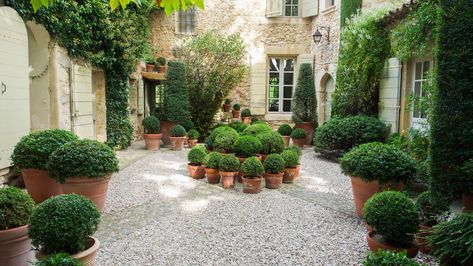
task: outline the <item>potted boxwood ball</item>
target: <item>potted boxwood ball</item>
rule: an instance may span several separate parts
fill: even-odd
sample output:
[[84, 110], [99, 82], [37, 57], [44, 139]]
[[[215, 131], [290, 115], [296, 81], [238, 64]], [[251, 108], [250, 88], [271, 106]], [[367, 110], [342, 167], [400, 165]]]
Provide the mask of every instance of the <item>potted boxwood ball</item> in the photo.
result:
[[255, 157], [251, 157], [246, 159], [241, 166], [241, 170], [243, 174], [242, 178], [243, 186], [243, 192], [253, 194], [261, 192], [261, 180], [262, 180], [261, 176], [264, 172], [264, 168], [260, 160]]
[[33, 132], [26, 136], [22, 137], [15, 147], [12, 156], [12, 160], [15, 166], [19, 167], [27, 190], [35, 202], [39, 203], [50, 197], [57, 195], [62, 194], [62, 188], [60, 184], [50, 177], [47, 171], [47, 163], [50, 155], [58, 148], [67, 143], [79, 139], [74, 134], [68, 131], [57, 129]]
[[295, 128], [291, 133], [290, 137], [291, 137], [293, 143], [298, 146], [302, 148], [303, 148], [305, 143], [306, 143], [306, 132], [304, 129], [300, 128]]
[[297, 167], [299, 159], [298, 155], [295, 151], [291, 150], [284, 150], [281, 154], [281, 156], [285, 162], [285, 165], [283, 179], [283, 183], [293, 183], [297, 173]]
[[233, 105], [232, 116], [232, 117], [238, 119], [236, 118], [240, 118], [240, 114], [241, 110], [240, 112], [241, 107], [240, 104], [236, 103]]
[[200, 134], [197, 130], [193, 129], [190, 129], [187, 134], [189, 147], [192, 148], [198, 143], [198, 140], [200, 136]]
[[240, 168], [240, 163], [237, 157], [231, 154], [223, 156], [219, 164], [219, 169], [222, 183], [224, 188], [230, 188], [234, 187], [234, 179]]
[[278, 133], [281, 134], [282, 137], [284, 142], [284, 147], [288, 147], [290, 142], [290, 136], [292, 132], [292, 128], [287, 124], [282, 124], [278, 129]]
[[158, 74], [159, 73], [165, 73], [166, 71], [166, 59], [163, 57], [158, 57], [156, 61], [156, 66]]
[[261, 151], [262, 147], [261, 141], [256, 137], [250, 136], [241, 136], [235, 141], [234, 146], [234, 150], [235, 154], [239, 159], [242, 164], [246, 159], [246, 158], [254, 156]]
[[273, 132], [262, 133], [257, 135], [257, 137], [260, 141], [262, 145], [262, 148], [260, 152], [262, 156], [262, 161], [266, 160], [267, 155], [274, 153], [278, 153], [278, 154], [282, 152], [284, 148], [284, 142], [281, 135], [277, 132]]
[[197, 179], [201, 179], [205, 177], [205, 168], [203, 164], [207, 155], [206, 150], [198, 146], [196, 146], [189, 151], [188, 156], [188, 162], [189, 160], [188, 168], [189, 174], [192, 178]]
[[94, 140], [88, 140], [87, 139], [70, 142], [56, 150], [50, 157], [48, 166], [51, 176], [62, 184], [63, 193], [75, 193], [86, 197], [92, 200], [100, 211], [103, 211], [105, 203], [109, 183], [112, 173], [118, 171], [118, 161], [113, 150], [107, 145]]
[[30, 251], [31, 247], [31, 241], [28, 235], [28, 225], [29, 219], [33, 211], [35, 204], [30, 195], [20, 189], [13, 187], [0, 188], [0, 265], [28, 265], [32, 258]]
[[184, 127], [180, 125], [174, 125], [170, 130], [170, 139], [172, 144], [173, 150], [178, 151], [182, 150], [183, 148], [184, 143], [187, 137], [186, 136], [186, 131]]
[[213, 150], [224, 154], [227, 153], [233, 153], [234, 151], [234, 144], [237, 139], [240, 136], [237, 132], [233, 130], [234, 131], [227, 131], [218, 135], [214, 140], [213, 143]]
[[302, 154], [302, 150], [299, 146], [295, 145], [291, 145], [287, 147], [283, 150], [290, 150], [294, 152], [298, 155], [298, 163], [296, 167], [296, 178], [299, 178], [300, 176], [301, 163], [300, 162]]
[[241, 116], [242, 122], [248, 125], [249, 124], [251, 124], [251, 113], [250, 109], [243, 109], [241, 112]]
[[266, 188], [272, 189], [276, 189], [280, 188], [283, 180], [284, 170], [285, 166], [285, 162], [283, 158], [278, 154], [270, 154], [263, 163], [265, 171], [264, 175], [263, 175], [265, 179]]
[[352, 188], [355, 202], [356, 212], [359, 217], [363, 217], [363, 207], [367, 199], [376, 193], [389, 189], [401, 191], [403, 187], [404, 182], [408, 181], [415, 176], [415, 162], [409, 155], [392, 145], [384, 144], [375, 142], [373, 143], [363, 144], [356, 147], [344, 155], [340, 160], [342, 172], [351, 177]]
[[147, 150], [153, 150], [151, 151], [159, 150], [160, 146], [161, 139], [160, 128], [160, 122], [158, 118], [154, 116], [149, 116], [145, 118], [144, 118], [142, 123], [144, 128], [144, 137], [145, 143]]
[[48, 256], [38, 261], [33, 265], [38, 266], [85, 266], [79, 260], [70, 256], [69, 254], [65, 253], [57, 253]]
[[231, 107], [231, 100], [229, 99], [225, 99], [224, 102], [223, 107], [223, 111], [227, 113], [230, 111]]
[[418, 252], [418, 248], [413, 242], [415, 233], [418, 231], [419, 219], [419, 215], [412, 200], [402, 193], [395, 191], [387, 191], [376, 194], [367, 201], [364, 208], [364, 218], [368, 225], [375, 230], [367, 232], [367, 237], [368, 245], [371, 251], [376, 251], [379, 249], [395, 251], [407, 251], [408, 257], [415, 257]]
[[222, 155], [218, 152], [212, 152], [208, 154], [207, 155], [205, 159], [205, 170], [207, 178], [209, 184], [217, 184], [220, 182], [219, 165], [222, 158]]
[[91, 236], [96, 232], [100, 219], [100, 214], [93, 202], [83, 196], [75, 194], [66, 194], [53, 197], [38, 205], [31, 215], [30, 222], [29, 233], [33, 244], [38, 250], [36, 254], [36, 259], [42, 259], [49, 255], [57, 253], [67, 253], [76, 258], [84, 265], [95, 265], [96, 253], [100, 244], [99, 240]]

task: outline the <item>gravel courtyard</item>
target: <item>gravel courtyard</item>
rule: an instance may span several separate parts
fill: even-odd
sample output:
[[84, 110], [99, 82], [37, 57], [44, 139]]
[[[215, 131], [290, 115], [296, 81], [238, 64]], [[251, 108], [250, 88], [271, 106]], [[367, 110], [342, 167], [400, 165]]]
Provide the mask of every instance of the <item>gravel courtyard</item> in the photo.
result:
[[[194, 180], [187, 175], [187, 150], [177, 152], [165, 149], [155, 152], [147, 152], [138, 150], [126, 152], [118, 156], [124, 161], [128, 160], [129, 165], [113, 176], [109, 189], [106, 209], [96, 236], [100, 239], [101, 243], [97, 264], [102, 265], [360, 265], [366, 253], [365, 228], [363, 222], [354, 215], [350, 180], [340, 173], [338, 164], [319, 159], [311, 149], [303, 150], [301, 178], [291, 185], [284, 184], [280, 190], [263, 189], [262, 193], [251, 195], [242, 193], [241, 183], [233, 190], [226, 190], [216, 185], [209, 185], [205, 180]], [[141, 147], [138, 142], [134, 147]]]

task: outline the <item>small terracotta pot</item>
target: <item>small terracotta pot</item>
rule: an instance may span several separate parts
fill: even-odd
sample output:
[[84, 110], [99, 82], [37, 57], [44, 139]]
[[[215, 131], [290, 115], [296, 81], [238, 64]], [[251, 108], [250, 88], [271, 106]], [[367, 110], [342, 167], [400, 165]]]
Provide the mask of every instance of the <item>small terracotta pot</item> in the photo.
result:
[[283, 179], [283, 183], [293, 183], [295, 178], [296, 178], [297, 168], [285, 168], [284, 171]]
[[93, 201], [96, 206], [101, 213], [104, 210], [105, 202], [107, 194], [109, 181], [110, 181], [111, 174], [106, 175], [108, 176], [91, 178], [89, 177], [77, 177], [67, 178], [62, 185], [63, 191], [66, 194], [73, 193], [81, 195]]
[[253, 178], [246, 178], [244, 175], [242, 178], [243, 188], [243, 192], [246, 193], [251, 194], [255, 194], [261, 192], [261, 183], [262, 179], [261, 177]]
[[375, 231], [374, 230], [371, 226], [366, 223], [365, 222], [365, 227], [368, 233], [369, 232]]
[[165, 73], [167, 69], [167, 66], [157, 66], [156, 69], [157, 67], [157, 72], [160, 73]]
[[296, 167], [296, 178], [300, 178], [300, 174], [301, 164], [299, 163]]
[[303, 122], [301, 123], [297, 123], [294, 128], [300, 128], [304, 129], [306, 133], [305, 144], [306, 145], [311, 145], [313, 144], [314, 134], [315, 131], [313, 123], [307, 122]]
[[229, 112], [231, 108], [231, 104], [223, 104], [223, 111], [225, 112]]
[[155, 65], [153, 64], [146, 64], [146, 72], [154, 72], [155, 70]]
[[38, 169], [22, 169], [21, 171], [22, 175], [27, 191], [35, 202], [39, 203], [51, 197], [58, 195], [63, 194], [62, 188], [61, 184], [54, 179], [50, 178], [47, 171]]
[[184, 137], [169, 137], [171, 141], [173, 149], [173, 150], [178, 151], [182, 150], [184, 145], [184, 143], [186, 139], [185, 135]]
[[288, 147], [290, 142], [291, 137], [289, 136], [282, 136], [284, 143], [284, 147]]
[[415, 242], [421, 252], [425, 254], [430, 254], [432, 249], [431, 248], [428, 244], [426, 238], [427, 236], [431, 235], [432, 227], [427, 226], [423, 225], [419, 225], [419, 231], [416, 235], [415, 240]]
[[307, 140], [303, 139], [296, 139], [292, 138], [292, 143], [293, 141], [294, 145], [296, 145], [303, 149], [304, 147], [305, 141]]
[[417, 246], [414, 244], [410, 245], [412, 246], [408, 248], [402, 247], [392, 246], [388, 244], [379, 242], [374, 239], [373, 236], [377, 232], [375, 231], [370, 231], [372, 232], [368, 232], [366, 236], [369, 248], [371, 251], [376, 252], [380, 249], [385, 250], [389, 250], [394, 252], [398, 252], [407, 251], [407, 255], [409, 258], [413, 258], [417, 255], [419, 250]]
[[222, 184], [225, 189], [233, 188], [234, 186], [234, 179], [237, 172], [224, 172], [220, 171], [220, 175]]
[[209, 168], [205, 168], [205, 171], [207, 178], [209, 184], [216, 184], [220, 183], [220, 177], [219, 170], [217, 169]]
[[238, 110], [232, 110], [232, 117], [236, 119], [240, 118], [240, 114], [241, 112], [240, 110], [236, 111]]
[[205, 167], [201, 165], [198, 165], [188, 164], [188, 171], [190, 176], [194, 179], [201, 179], [205, 178]]
[[28, 235], [28, 225], [23, 226], [14, 228], [6, 230], [0, 230], [0, 265], [11, 266], [20, 266], [29, 265], [33, 257], [33, 253], [29, 251], [31, 251], [31, 240]]
[[[97, 238], [90, 236], [88, 237], [86, 244], [86, 248], [85, 250], [75, 254], [74, 254], [70, 256], [77, 259], [85, 266], [94, 266], [96, 263], [96, 258], [97, 252], [100, 246], [100, 242]], [[35, 256], [38, 260], [42, 259], [48, 255], [42, 251], [38, 251]]]
[[243, 123], [246, 124], [251, 124], [251, 117], [241, 117]]
[[160, 149], [160, 145], [162, 135], [160, 134], [144, 134], [145, 145], [146, 145], [147, 150], [155, 151]]
[[473, 194], [467, 193], [463, 193], [462, 197], [463, 201], [464, 208], [463, 209], [464, 212], [473, 212]]
[[281, 187], [283, 179], [284, 172], [283, 172], [275, 174], [265, 173], [264, 174], [265, 184], [266, 188], [273, 189], [277, 189]]
[[170, 134], [170, 129], [175, 125], [177, 125], [173, 122], [164, 120], [161, 120], [160, 123], [160, 130], [162, 135], [162, 139], [164, 146], [168, 146], [171, 145]]
[[197, 145], [198, 141], [197, 139], [188, 139], [188, 144], [190, 148], [192, 148]]

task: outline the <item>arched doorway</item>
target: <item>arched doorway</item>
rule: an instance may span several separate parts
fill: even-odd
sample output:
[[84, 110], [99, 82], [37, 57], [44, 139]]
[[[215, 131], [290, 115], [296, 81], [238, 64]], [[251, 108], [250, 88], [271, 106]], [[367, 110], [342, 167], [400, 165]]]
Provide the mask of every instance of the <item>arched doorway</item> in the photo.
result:
[[331, 119], [332, 107], [332, 99], [333, 93], [335, 90], [335, 84], [334, 80], [331, 75], [327, 74], [327, 76], [324, 87], [325, 87], [325, 93], [324, 112], [324, 121], [328, 121]]

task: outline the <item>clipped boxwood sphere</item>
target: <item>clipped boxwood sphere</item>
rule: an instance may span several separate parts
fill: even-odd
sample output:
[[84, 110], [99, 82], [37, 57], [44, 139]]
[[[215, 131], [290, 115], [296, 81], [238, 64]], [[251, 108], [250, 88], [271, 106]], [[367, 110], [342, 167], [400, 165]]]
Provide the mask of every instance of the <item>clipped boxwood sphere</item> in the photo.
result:
[[413, 260], [407, 257], [406, 251], [400, 252], [395, 252], [387, 250], [381, 250], [381, 249], [376, 252], [369, 252], [367, 257], [363, 263], [363, 266], [419, 266], [419, 264]]
[[234, 144], [234, 149], [236, 156], [241, 157], [250, 157], [255, 155], [261, 151], [262, 147], [261, 141], [257, 138], [253, 136], [242, 136], [238, 138]]
[[291, 138], [296, 139], [305, 139], [306, 137], [306, 133], [304, 129], [300, 128], [295, 128], [291, 133]]
[[259, 134], [263, 133], [272, 132], [272, 129], [269, 125], [265, 124], [254, 124], [249, 126], [244, 130], [242, 135], [252, 136], [256, 136]]
[[209, 148], [213, 148], [213, 143], [214, 145], [215, 140], [220, 134], [227, 133], [233, 134], [234, 133], [238, 133], [236, 130], [226, 125], [221, 125], [212, 130], [210, 135], [209, 138], [210, 138], [208, 144], [210, 144]]
[[234, 144], [237, 139], [240, 135], [235, 131], [228, 131], [218, 135], [215, 139], [213, 143], [213, 149], [216, 151], [224, 153], [232, 153], [234, 150]]
[[186, 131], [187, 132], [194, 128], [194, 123], [190, 120], [186, 120], [182, 122], [181, 121], [180, 125], [183, 126]]
[[288, 124], [285, 124], [281, 125], [278, 129], [278, 133], [279, 133], [283, 136], [290, 136], [292, 131], [292, 129]]
[[236, 103], [233, 105], [233, 110], [238, 111], [242, 108], [241, 107], [240, 104]]
[[239, 133], [242, 133], [248, 126], [248, 125], [242, 122], [238, 121], [234, 122], [233, 122], [229, 124], [230, 127], [234, 129]]
[[377, 232], [381, 234], [386, 240], [395, 244], [406, 245], [411, 245], [415, 234], [418, 230], [419, 220], [419, 215], [412, 200], [402, 193], [395, 191], [386, 191], [384, 192], [378, 193], [371, 197], [365, 204], [363, 212], [365, 221]]
[[100, 221], [100, 214], [93, 202], [80, 195], [74, 194], [64, 194], [50, 198], [38, 205], [32, 214], [30, 219], [29, 234], [34, 246], [41, 249], [48, 254], [65, 252], [64, 253], [74, 254], [85, 249], [88, 237], [94, 234]]
[[290, 150], [286, 150], [281, 153], [281, 156], [285, 162], [285, 167], [288, 168], [294, 168], [298, 165], [299, 161], [299, 157], [297, 153], [294, 151]]
[[299, 158], [302, 156], [302, 148], [296, 145], [291, 145], [283, 149], [285, 150], [289, 150], [294, 152], [297, 153]]
[[170, 130], [170, 136], [173, 137], [184, 137], [186, 135], [186, 131], [184, 127], [180, 125], [174, 125]]
[[269, 154], [264, 162], [263, 162], [266, 173], [275, 174], [282, 173], [285, 167], [285, 162], [281, 155], [277, 154], [270, 154], [270, 156]]
[[276, 153], [280, 153], [283, 151], [284, 147], [284, 142], [282, 136], [277, 132], [268, 132], [266, 133], [262, 133], [257, 135], [257, 137], [261, 142], [262, 146], [261, 153], [266, 154]]
[[368, 182], [371, 181], [377, 180], [381, 183], [404, 180], [405, 181], [411, 180], [415, 175], [415, 161], [407, 154], [395, 146], [379, 143], [369, 143], [360, 145], [344, 155], [340, 160], [342, 172], [353, 177], [359, 177]]
[[430, 191], [425, 191], [417, 196], [415, 203], [416, 209], [419, 214], [421, 224], [428, 226], [432, 226], [436, 224], [439, 217], [442, 213], [449, 211], [449, 201], [445, 198], [440, 195], [436, 195], [437, 201], [440, 205], [434, 207], [432, 203], [432, 196]]
[[254, 178], [259, 176], [263, 174], [264, 172], [264, 168], [260, 160], [259, 160], [255, 157], [250, 157], [245, 160], [241, 166], [241, 170], [243, 174], [246, 178]]
[[145, 118], [144, 118], [142, 123], [146, 134], [159, 134], [160, 130], [160, 122], [158, 118], [154, 116], [149, 116]]
[[193, 129], [192, 129], [190, 130], [189, 130], [187, 134], [189, 139], [191, 140], [195, 140], [199, 138], [201, 136], [199, 132], [197, 130]]
[[227, 155], [223, 156], [219, 164], [219, 170], [223, 172], [238, 172], [240, 168], [240, 163], [239, 159], [235, 156], [230, 154], [231, 155]]
[[58, 129], [51, 129], [49, 130], [39, 131], [31, 133], [26, 136], [22, 137], [20, 141], [16, 145], [13, 152], [12, 157], [13, 164], [22, 169], [26, 169], [30, 168], [35, 169], [47, 170], [47, 163], [51, 154], [58, 148], [67, 143], [78, 139], [78, 137], [69, 131]]
[[0, 230], [6, 230], [26, 225], [34, 208], [35, 204], [29, 194], [20, 189], [13, 187], [5, 187], [0, 189]]
[[57, 253], [48, 256], [35, 263], [35, 266], [83, 266], [83, 264], [77, 259], [70, 256], [69, 254], [65, 253]]
[[217, 169], [219, 168], [219, 165], [222, 158], [222, 155], [218, 152], [212, 152], [208, 154], [207, 155], [204, 162], [206, 167], [208, 168]]
[[113, 150], [109, 146], [94, 140], [88, 140], [87, 139], [70, 142], [57, 149], [50, 157], [48, 164], [50, 175], [57, 180], [62, 183], [69, 177], [87, 177], [91, 178], [98, 177], [102, 177], [119, 170], [118, 165], [118, 161]]
[[189, 151], [188, 156], [188, 161], [192, 164], [200, 164], [204, 163], [205, 159], [207, 155], [206, 151], [198, 146], [196, 146]]
[[251, 112], [250, 109], [243, 109], [241, 112], [241, 117], [249, 117], [251, 116]]

